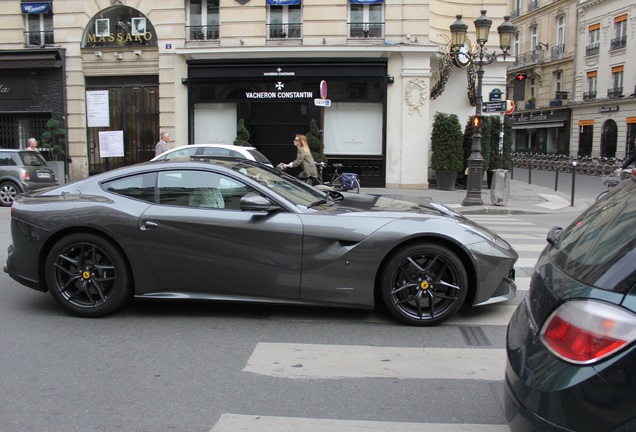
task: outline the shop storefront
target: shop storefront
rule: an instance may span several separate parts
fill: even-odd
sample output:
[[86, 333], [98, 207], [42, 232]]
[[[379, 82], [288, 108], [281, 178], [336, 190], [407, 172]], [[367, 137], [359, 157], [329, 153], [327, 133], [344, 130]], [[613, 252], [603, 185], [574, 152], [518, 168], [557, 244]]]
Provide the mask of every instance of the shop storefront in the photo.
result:
[[568, 155], [570, 152], [570, 141], [571, 109], [545, 109], [538, 111], [528, 111], [510, 115], [513, 129], [513, 147], [515, 152], [526, 152], [544, 154], [561, 154]]
[[[292, 161], [297, 153], [293, 145], [294, 134], [308, 134], [312, 119], [323, 133], [323, 153], [330, 163], [342, 163], [347, 171], [357, 172], [366, 186], [383, 186], [385, 182], [386, 110], [387, 61], [356, 59], [356, 61], [278, 61], [234, 63], [194, 60], [188, 61], [188, 76], [184, 83], [188, 86], [189, 114], [190, 119], [189, 140], [194, 143], [232, 143], [236, 137], [237, 120], [243, 120], [250, 133], [250, 144], [256, 147], [275, 163]], [[322, 99], [320, 82], [325, 80], [326, 98], [330, 106], [317, 105], [316, 99]]]
[[0, 52], [0, 148], [18, 148], [25, 147], [28, 138], [34, 137], [40, 141], [48, 120], [54, 118], [63, 121], [66, 115], [65, 110], [66, 103], [64, 63], [65, 53], [63, 49], [40, 49], [31, 51], [21, 50]]

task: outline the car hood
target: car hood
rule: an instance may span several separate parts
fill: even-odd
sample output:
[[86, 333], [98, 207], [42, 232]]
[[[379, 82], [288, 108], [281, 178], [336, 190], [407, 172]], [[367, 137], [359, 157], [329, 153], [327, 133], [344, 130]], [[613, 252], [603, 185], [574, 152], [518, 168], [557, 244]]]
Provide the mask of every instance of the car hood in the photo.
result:
[[369, 213], [383, 212], [383, 216], [387, 216], [386, 212], [390, 213], [394, 213], [396, 217], [404, 216], [411, 214], [443, 215], [467, 220], [462, 214], [451, 209], [429, 198], [394, 195], [349, 194], [344, 194], [344, 199], [333, 206], [333, 211], [339, 213], [358, 213], [362, 212]]

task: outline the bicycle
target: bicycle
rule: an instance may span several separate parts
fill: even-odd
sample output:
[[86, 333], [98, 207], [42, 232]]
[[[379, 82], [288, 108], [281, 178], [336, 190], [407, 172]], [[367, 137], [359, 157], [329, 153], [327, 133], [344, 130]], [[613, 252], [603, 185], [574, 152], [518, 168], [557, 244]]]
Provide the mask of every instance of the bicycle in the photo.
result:
[[617, 174], [613, 173], [609, 175], [602, 176], [602, 183], [608, 188], [602, 192], [597, 196], [596, 201], [603, 197], [607, 194], [614, 188], [619, 185], [622, 181], [628, 178], [632, 170], [622, 170]]
[[356, 173], [342, 173], [339, 171], [344, 165], [337, 163], [330, 166], [335, 169], [332, 174], [330, 182], [325, 182], [323, 176], [323, 171], [326, 166], [325, 162], [315, 162], [318, 173], [318, 179], [316, 179], [320, 185], [328, 186], [329, 187], [338, 190], [359, 193], [360, 191], [360, 183]]

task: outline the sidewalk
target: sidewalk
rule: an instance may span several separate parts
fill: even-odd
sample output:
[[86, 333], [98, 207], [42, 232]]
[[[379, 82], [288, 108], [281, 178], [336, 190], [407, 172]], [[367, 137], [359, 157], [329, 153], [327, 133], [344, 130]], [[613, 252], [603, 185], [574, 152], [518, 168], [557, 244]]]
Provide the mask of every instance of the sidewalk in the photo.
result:
[[494, 205], [490, 196], [491, 190], [486, 188], [482, 188], [482, 197], [483, 205], [469, 206], [463, 206], [462, 203], [466, 197], [466, 190], [462, 188], [451, 191], [436, 190], [433, 184], [430, 189], [415, 190], [417, 189], [410, 189], [361, 188], [361, 193], [380, 194], [398, 199], [430, 198], [463, 214], [543, 214], [566, 213], [580, 213], [592, 204], [593, 200], [575, 197], [573, 206], [569, 196], [554, 190], [520, 181], [510, 180], [510, 197], [506, 205]]

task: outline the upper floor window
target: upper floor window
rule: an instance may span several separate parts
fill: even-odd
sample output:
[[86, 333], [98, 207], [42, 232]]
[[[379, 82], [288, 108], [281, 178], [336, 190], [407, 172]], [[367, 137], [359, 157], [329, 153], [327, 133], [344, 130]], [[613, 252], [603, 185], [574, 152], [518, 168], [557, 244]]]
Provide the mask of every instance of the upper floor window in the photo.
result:
[[187, 36], [188, 40], [219, 40], [219, 0], [189, 0], [188, 9], [188, 17]]
[[268, 10], [268, 39], [302, 38], [302, 21], [300, 0], [267, 0]]
[[535, 51], [539, 43], [538, 34], [538, 26], [535, 25], [530, 28], [530, 41], [531, 51]]
[[588, 26], [588, 44], [586, 47], [586, 56], [593, 55], [597, 55], [599, 52], [600, 28], [600, 23], [596, 23]]
[[561, 71], [557, 71], [554, 73], [555, 87], [555, 92], [559, 92], [563, 91], [563, 72]]
[[587, 74], [587, 92], [584, 92], [583, 98], [585, 101], [592, 100], [596, 99], [597, 87], [597, 71], [588, 71]]
[[352, 38], [382, 38], [384, 33], [384, 0], [349, 0], [349, 36]]
[[626, 33], [627, 19], [627, 13], [622, 15], [614, 18], [614, 37], [611, 42], [611, 49], [615, 49], [622, 48], [626, 46], [627, 37]]
[[42, 46], [54, 44], [53, 31], [53, 19], [52, 2], [23, 2], [21, 5], [25, 20], [25, 46]]
[[624, 66], [616, 66], [611, 68], [612, 76], [612, 89], [609, 90], [608, 95], [610, 97], [621, 97], [623, 92], [623, 80]]
[[513, 51], [515, 56], [519, 57], [521, 53], [520, 50], [520, 37], [519, 33], [515, 33], [514, 38], [513, 46], [514, 51]]

